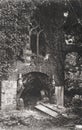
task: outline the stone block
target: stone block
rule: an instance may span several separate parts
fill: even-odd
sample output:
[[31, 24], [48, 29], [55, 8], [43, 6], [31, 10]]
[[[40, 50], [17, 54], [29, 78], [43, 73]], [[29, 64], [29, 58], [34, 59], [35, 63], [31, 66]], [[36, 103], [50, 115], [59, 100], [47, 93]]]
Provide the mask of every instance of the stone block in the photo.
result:
[[1, 109], [14, 109], [12, 108], [16, 109], [16, 100], [17, 86], [17, 81], [2, 81], [1, 90]]

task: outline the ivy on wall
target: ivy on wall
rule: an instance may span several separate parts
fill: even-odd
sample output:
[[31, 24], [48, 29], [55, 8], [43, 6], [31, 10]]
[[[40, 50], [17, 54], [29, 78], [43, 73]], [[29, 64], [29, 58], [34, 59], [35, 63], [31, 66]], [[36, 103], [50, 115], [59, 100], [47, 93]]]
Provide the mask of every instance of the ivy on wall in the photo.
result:
[[[63, 73], [62, 69], [63, 63], [61, 50], [62, 48], [62, 37], [60, 29], [58, 29], [63, 23], [62, 14], [61, 9], [62, 11], [62, 4], [60, 8], [60, 4], [56, 1], [57, 3], [53, 5], [53, 1], [14, 1], [8, 0], [10, 1], [3, 1], [1, 2], [0, 17], [0, 54], [0, 62], [1, 60], [0, 71], [1, 75], [0, 75], [2, 78], [2, 74], [6, 78], [10, 67], [11, 67], [14, 62], [15, 61], [16, 61], [18, 57], [21, 53], [21, 51], [29, 41], [29, 27], [30, 29], [38, 25], [40, 26], [40, 28], [44, 30], [44, 36], [46, 44], [46, 49], [47, 47], [46, 53], [50, 52], [51, 53], [52, 53], [53, 65], [55, 62], [56, 69], [54, 70], [54, 74], [56, 70], [57, 71], [55, 75], [57, 75], [57, 82], [61, 81], [61, 76], [62, 78], [61, 73]], [[58, 51], [60, 51], [60, 54], [58, 54]], [[42, 45], [41, 45], [42, 47], [44, 46]], [[60, 70], [58, 69], [59, 67], [60, 69]], [[62, 63], [62, 67], [61, 65]], [[59, 74], [60, 76], [58, 76]]]

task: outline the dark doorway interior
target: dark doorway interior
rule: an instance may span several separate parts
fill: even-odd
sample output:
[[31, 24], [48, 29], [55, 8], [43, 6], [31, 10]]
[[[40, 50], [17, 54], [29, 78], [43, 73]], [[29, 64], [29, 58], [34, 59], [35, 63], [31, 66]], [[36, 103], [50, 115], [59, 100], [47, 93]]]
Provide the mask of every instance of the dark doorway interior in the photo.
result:
[[25, 89], [24, 90], [21, 96], [23, 98], [24, 102], [24, 106], [26, 107], [30, 106], [33, 107], [38, 101], [42, 100], [41, 90], [42, 91], [43, 90], [45, 94], [45, 95], [48, 99], [50, 96], [52, 85], [51, 87], [50, 77], [49, 79], [48, 75], [45, 74], [40, 72], [30, 72], [32, 73], [28, 73], [24, 75], [23, 76], [23, 80]]

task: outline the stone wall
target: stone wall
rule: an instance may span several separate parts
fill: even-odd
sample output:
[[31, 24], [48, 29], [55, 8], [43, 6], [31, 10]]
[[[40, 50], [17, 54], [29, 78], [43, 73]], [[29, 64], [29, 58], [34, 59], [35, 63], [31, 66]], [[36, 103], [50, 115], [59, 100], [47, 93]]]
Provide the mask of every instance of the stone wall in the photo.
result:
[[24, 74], [32, 72], [40, 72], [46, 74], [50, 77], [53, 75], [55, 75], [55, 78], [57, 81], [57, 77], [54, 72], [54, 70], [56, 70], [55, 66], [51, 58], [51, 54], [50, 57], [47, 59], [45, 60], [44, 58], [46, 57], [37, 57], [37, 58], [33, 60], [32, 58], [30, 62], [29, 60], [30, 64], [29, 65], [26, 63], [20, 62], [22, 61], [17, 61], [9, 74], [9, 80], [14, 80], [12, 79], [17, 80], [18, 76], [18, 74], [21, 74], [19, 73]]
[[10, 110], [8, 109], [16, 109], [16, 100], [17, 86], [17, 81], [2, 81], [1, 88], [1, 108], [2, 110], [6, 109]]

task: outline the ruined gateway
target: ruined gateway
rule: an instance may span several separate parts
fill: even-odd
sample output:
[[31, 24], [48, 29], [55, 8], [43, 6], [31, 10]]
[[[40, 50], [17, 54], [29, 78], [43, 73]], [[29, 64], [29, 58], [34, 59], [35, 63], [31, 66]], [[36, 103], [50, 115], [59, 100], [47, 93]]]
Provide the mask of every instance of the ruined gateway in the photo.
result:
[[[6, 109], [12, 108], [16, 109], [17, 105], [17, 100], [21, 98], [23, 99], [24, 107], [27, 107], [29, 104], [34, 105], [40, 100], [44, 97], [47, 97], [48, 102], [53, 103], [57, 105], [65, 106], [64, 102], [65, 98], [64, 97], [66, 93], [68, 97], [71, 95], [71, 99], [76, 93], [81, 96], [81, 92], [82, 82], [82, 55], [81, 48], [82, 50], [81, 35], [82, 27], [80, 21], [82, 15], [78, 13], [82, 10], [80, 5], [81, 1], [77, 0], [73, 2], [71, 1], [60, 0], [42, 1], [36, 1], [38, 0], [31, 1], [27, 0], [23, 1], [16, 1], [7, 1], [1, 2], [0, 17], [1, 17], [0, 22], [1, 32], [0, 30], [1, 43], [0, 47], [1, 51], [1, 71], [6, 76], [1, 75], [1, 92], [0, 96], [1, 102], [1, 109]], [[77, 3], [78, 5], [77, 15], [79, 14], [79, 17], [74, 16]], [[8, 66], [7, 72], [4, 71], [6, 67], [4, 67], [3, 63], [5, 59], [6, 62], [4, 64]], [[75, 91], [69, 93], [70, 89], [76, 87]], [[63, 93], [65, 89], [65, 94]], [[4, 42], [4, 48], [3, 44]], [[69, 89], [69, 91], [66, 90]]]

